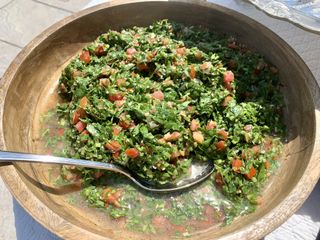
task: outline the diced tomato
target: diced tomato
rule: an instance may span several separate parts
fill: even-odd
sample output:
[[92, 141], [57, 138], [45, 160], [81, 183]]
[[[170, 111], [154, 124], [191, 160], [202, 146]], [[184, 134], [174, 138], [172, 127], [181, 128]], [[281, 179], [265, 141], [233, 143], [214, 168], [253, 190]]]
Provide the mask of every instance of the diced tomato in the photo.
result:
[[192, 134], [194, 140], [198, 143], [200, 143], [200, 144], [204, 141], [204, 137], [201, 131], [197, 131], [193, 132], [193, 136]]
[[118, 125], [124, 129], [125, 130], [126, 130], [133, 126], [133, 123], [129, 121], [124, 120], [120, 120], [118, 124]]
[[270, 168], [270, 164], [267, 160], [265, 163], [264, 161], [264, 165], [265, 169], [269, 169]]
[[153, 58], [157, 53], [157, 51], [153, 51], [155, 52], [148, 52], [147, 55], [147, 62], [151, 62]]
[[124, 97], [122, 93], [118, 93], [114, 94], [110, 94], [108, 97], [108, 100], [112, 102], [114, 102], [118, 100], [122, 100]]
[[203, 71], [209, 70], [212, 66], [211, 62], [204, 62], [200, 65], [200, 69]]
[[114, 152], [112, 155], [113, 159], [115, 160], [119, 158], [120, 154], [119, 150], [118, 152]]
[[265, 151], [269, 151], [271, 148], [272, 144], [272, 140], [268, 138], [264, 140], [263, 146]]
[[110, 80], [107, 78], [101, 78], [99, 81], [100, 86], [106, 87], [110, 85]]
[[224, 72], [223, 78], [224, 76], [224, 81], [225, 83], [229, 83], [234, 81], [234, 75], [232, 71], [228, 71]]
[[126, 79], [122, 78], [120, 78], [116, 80], [116, 83], [118, 87], [125, 85], [126, 81]]
[[177, 47], [176, 52], [178, 55], [182, 55], [182, 56], [186, 54], [186, 48], [184, 47], [180, 47], [182, 48], [178, 48]]
[[130, 148], [126, 150], [125, 149], [125, 153], [128, 157], [132, 158], [136, 158], [139, 157], [140, 153], [139, 152], [136, 148]]
[[119, 126], [116, 125], [112, 127], [112, 134], [115, 136], [119, 135], [122, 130], [123, 129]]
[[125, 103], [125, 102], [124, 98], [123, 100], [120, 100], [114, 101], [114, 103], [118, 109], [119, 108], [122, 107]]
[[170, 157], [170, 159], [176, 159], [180, 157], [181, 155], [179, 151], [175, 151], [177, 152], [173, 152]]
[[196, 77], [196, 71], [193, 65], [191, 65], [189, 71], [190, 78], [193, 79]]
[[79, 121], [79, 122], [75, 124], [75, 127], [80, 134], [85, 128], [86, 128], [87, 124], [81, 121]]
[[232, 168], [235, 172], [239, 172], [240, 168], [241, 166], [242, 168], [242, 160], [238, 159], [234, 159], [232, 162]]
[[209, 120], [206, 126], [206, 130], [211, 130], [217, 127], [215, 126], [217, 125], [215, 121]]
[[57, 131], [57, 135], [59, 136], [63, 136], [64, 134], [64, 129], [62, 128], [58, 128]]
[[226, 96], [222, 103], [223, 108], [224, 107], [227, 107], [229, 103], [229, 102], [233, 100], [233, 97], [229, 95], [227, 96]]
[[105, 202], [108, 204], [110, 204], [118, 208], [122, 207], [121, 206], [118, 200], [119, 198], [116, 197], [114, 193], [109, 193], [108, 192], [107, 197], [104, 198]]
[[85, 96], [81, 98], [80, 101], [80, 107], [84, 109], [85, 109], [88, 103], [88, 98]]
[[80, 55], [80, 60], [86, 63], [90, 63], [91, 60], [90, 53], [89, 51], [83, 51]]
[[175, 224], [171, 224], [171, 227], [174, 232], [178, 232], [182, 233], [186, 231], [186, 226], [177, 225]]
[[215, 175], [215, 182], [218, 187], [222, 187], [224, 184], [223, 177], [220, 172], [217, 172]]
[[251, 147], [252, 152], [256, 155], [260, 153], [260, 146], [258, 145], [254, 145], [256, 146]]
[[105, 149], [106, 149], [114, 153], [115, 152], [116, 152], [120, 151], [122, 146], [121, 145], [120, 143], [114, 140], [111, 140], [111, 141], [107, 143], [104, 145]]
[[231, 92], [233, 89], [232, 83], [230, 82], [224, 82], [224, 86], [227, 90]]
[[251, 167], [249, 173], [245, 174], [245, 177], [249, 180], [251, 180], [256, 174], [256, 169], [253, 167]]
[[221, 139], [226, 140], [228, 139], [228, 132], [222, 129], [223, 130], [219, 130], [217, 133]]
[[165, 229], [169, 230], [171, 225], [170, 221], [164, 216], [160, 215], [162, 216], [154, 216], [152, 220], [152, 222], [153, 226], [157, 229]]
[[145, 63], [138, 63], [137, 66], [138, 70], [141, 71], [147, 71], [149, 68], [147, 64]]
[[137, 52], [135, 48], [128, 48], [126, 51], [127, 55], [132, 55], [136, 53]]
[[193, 119], [190, 124], [190, 127], [191, 131], [196, 131], [200, 126], [200, 124], [198, 120]]
[[80, 108], [79, 108], [74, 112], [72, 122], [74, 125], [78, 123], [80, 120], [80, 118], [84, 118], [86, 117], [86, 113], [84, 109]]
[[162, 91], [160, 90], [158, 90], [152, 93], [152, 97], [161, 101], [164, 99], [164, 95]]
[[81, 132], [81, 135], [90, 135], [89, 131], [87, 130], [83, 130], [85, 131]]
[[80, 116], [78, 112], [76, 110], [73, 115], [72, 123], [74, 124], [74, 125], [78, 123], [80, 119]]
[[215, 143], [214, 144], [218, 152], [219, 151], [224, 151], [226, 147], [226, 145], [225, 141], [221, 140], [222, 141], [219, 141]]
[[99, 45], [95, 50], [95, 55], [99, 57], [100, 56], [102, 56], [106, 54], [106, 50], [105, 52], [104, 47], [103, 45]]
[[171, 133], [168, 133], [164, 135], [163, 139], [168, 142], [173, 141], [175, 141], [179, 139], [181, 135], [179, 132], [175, 132]]
[[162, 45], [166, 45], [165, 46], [169, 44], [170, 43], [170, 39], [168, 38], [163, 38], [161, 42], [162, 42]]

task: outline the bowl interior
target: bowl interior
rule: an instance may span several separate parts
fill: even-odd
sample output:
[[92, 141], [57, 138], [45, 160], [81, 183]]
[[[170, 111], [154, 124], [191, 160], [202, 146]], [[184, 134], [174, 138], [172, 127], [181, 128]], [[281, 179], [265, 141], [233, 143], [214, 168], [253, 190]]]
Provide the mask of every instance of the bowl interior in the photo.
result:
[[[39, 133], [39, 119], [42, 111], [49, 106], [55, 98], [55, 90], [61, 71], [66, 64], [86, 43], [92, 41], [99, 35], [109, 29], [119, 30], [124, 27], [137, 26], [146, 26], [157, 20], [165, 18], [190, 25], [201, 25], [219, 32], [235, 35], [241, 42], [263, 54], [266, 58], [280, 69], [280, 75], [286, 102], [285, 118], [289, 130], [288, 143], [286, 149], [287, 156], [281, 163], [280, 168], [268, 183], [263, 193], [263, 203], [255, 213], [242, 217], [229, 226], [211, 230], [195, 235], [192, 239], [210, 239], [223, 236], [228, 239], [251, 238], [259, 238], [276, 227], [302, 203], [306, 196], [293, 198], [287, 208], [279, 207], [281, 202], [286, 199], [291, 191], [298, 186], [313, 158], [316, 126], [316, 107], [313, 99], [318, 89], [311, 86], [315, 81], [310, 71], [294, 51], [282, 40], [266, 28], [247, 17], [221, 7], [198, 2], [187, 3], [182, 2], [142, 2], [116, 5], [108, 7], [98, 7], [79, 14], [71, 20], [55, 25], [48, 36], [40, 36], [39, 44], [29, 45], [27, 57], [17, 66], [16, 72], [7, 75], [7, 80], [10, 84], [5, 96], [3, 115], [3, 133], [6, 150], [29, 152], [39, 152], [37, 143], [41, 137]], [[20, 178], [31, 192], [35, 196], [46, 205], [45, 211], [53, 211], [76, 227], [81, 228], [102, 238], [123, 239], [141, 239], [142, 235], [129, 233], [116, 229], [106, 221], [104, 215], [83, 205], [73, 205], [66, 199], [64, 190], [57, 189], [49, 182], [48, 166], [32, 164], [17, 164], [16, 169]], [[86, 239], [74, 232], [70, 239]], [[59, 230], [52, 229], [58, 234], [64, 237], [63, 228]], [[310, 176], [310, 184], [315, 184], [317, 178]], [[150, 237], [144, 235], [144, 239], [156, 239], [155, 235]], [[45, 225], [49, 225], [50, 219], [42, 221]], [[157, 238], [163, 239], [162, 235]]]

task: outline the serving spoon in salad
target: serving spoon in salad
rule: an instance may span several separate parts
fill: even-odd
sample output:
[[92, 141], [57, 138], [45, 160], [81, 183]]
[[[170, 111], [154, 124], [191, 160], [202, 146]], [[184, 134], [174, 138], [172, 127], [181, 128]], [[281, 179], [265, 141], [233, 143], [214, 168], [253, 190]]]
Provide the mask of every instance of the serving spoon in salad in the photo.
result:
[[34, 163], [53, 164], [68, 165], [84, 167], [98, 169], [106, 170], [116, 172], [126, 176], [135, 184], [141, 188], [148, 191], [155, 192], [172, 192], [181, 190], [189, 188], [201, 182], [211, 175], [214, 169], [213, 161], [201, 162], [193, 163], [191, 167], [191, 173], [183, 177], [177, 181], [163, 184], [153, 181], [149, 181], [139, 176], [128, 169], [119, 165], [115, 164], [93, 161], [78, 159], [59, 157], [45, 155], [25, 153], [4, 151], [0, 151], [0, 164], [9, 164], [18, 162], [27, 163]]

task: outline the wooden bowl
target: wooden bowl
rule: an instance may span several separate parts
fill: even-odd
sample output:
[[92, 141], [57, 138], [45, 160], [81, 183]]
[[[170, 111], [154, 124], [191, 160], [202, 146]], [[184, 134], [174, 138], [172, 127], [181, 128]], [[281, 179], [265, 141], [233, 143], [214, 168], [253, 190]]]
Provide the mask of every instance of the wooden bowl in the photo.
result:
[[[190, 239], [259, 239], [276, 228], [295, 212], [307, 197], [318, 180], [320, 173], [319, 148], [319, 88], [309, 69], [297, 54], [278, 36], [262, 25], [245, 16], [225, 8], [201, 1], [137, 1], [114, 1], [85, 10], [65, 19], [54, 25], [32, 41], [15, 59], [3, 77], [0, 93], [0, 118], [1, 122], [0, 137], [0, 148], [14, 151], [31, 152], [37, 151], [37, 130], [39, 114], [52, 95], [63, 66], [86, 44], [110, 28], [115, 29], [137, 25], [146, 26], [156, 20], [165, 18], [192, 25], [201, 25], [213, 28], [217, 31], [236, 35], [240, 41], [257, 50], [280, 69], [280, 76], [283, 82], [286, 101], [286, 120], [289, 131], [286, 159], [282, 162], [274, 177], [269, 181], [263, 193], [263, 203], [255, 213], [237, 219], [231, 225], [213, 229], [193, 235]], [[165, 239], [161, 236], [145, 236], [137, 234], [129, 234], [114, 227], [104, 221], [104, 216], [83, 206], [72, 205], [66, 200], [62, 191], [49, 184], [47, 167], [35, 164], [16, 164], [18, 165], [1, 167], [1, 175], [11, 192], [23, 207], [38, 221], [60, 237], [67, 239]]]

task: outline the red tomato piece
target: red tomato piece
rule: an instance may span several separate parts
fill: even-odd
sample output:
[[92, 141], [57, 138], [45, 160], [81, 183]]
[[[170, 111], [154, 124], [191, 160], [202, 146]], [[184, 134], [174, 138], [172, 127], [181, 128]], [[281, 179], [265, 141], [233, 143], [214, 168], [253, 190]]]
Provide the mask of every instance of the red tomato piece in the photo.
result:
[[138, 70], [141, 71], [147, 71], [149, 68], [147, 64], [143, 63], [138, 63], [137, 66]]
[[126, 83], [126, 79], [122, 78], [120, 78], [116, 80], [116, 83], [118, 87], [122, 86]]
[[152, 97], [161, 101], [164, 99], [164, 95], [162, 91], [160, 90], [158, 90], [152, 93]]
[[226, 71], [226, 73], [225, 71], [223, 76], [224, 78], [224, 82], [226, 83], [230, 83], [234, 81], [234, 75], [232, 71]]
[[269, 169], [270, 168], [270, 164], [267, 160], [264, 164], [265, 169]]
[[182, 48], [177, 48], [176, 51], [177, 54], [180, 55], [185, 55], [186, 53], [186, 48], [184, 47], [180, 47]]
[[80, 60], [86, 63], [90, 63], [91, 60], [90, 53], [89, 51], [83, 51], [80, 55]]
[[85, 96], [81, 98], [80, 103], [80, 107], [84, 109], [85, 109], [88, 103], [88, 98]]
[[76, 125], [75, 123], [75, 127], [79, 133], [83, 132], [85, 129], [87, 125], [87, 124], [81, 121], [79, 121]]
[[234, 159], [232, 162], [232, 168], [235, 172], [239, 172], [240, 168], [241, 166], [242, 168], [242, 160], [238, 159]]
[[122, 129], [120, 126], [113, 126], [112, 129], [112, 134], [115, 136], [119, 135]]
[[64, 134], [64, 129], [62, 128], [58, 128], [57, 131], [57, 135], [59, 136], [63, 136]]
[[219, 130], [217, 133], [221, 139], [226, 140], [228, 139], [228, 132], [222, 129], [223, 130]]
[[191, 65], [189, 70], [189, 74], [192, 80], [193, 79], [196, 77], [196, 71], [193, 65]]
[[209, 120], [206, 126], [206, 130], [211, 130], [217, 127], [215, 126], [217, 125], [215, 121]]
[[256, 174], [256, 169], [253, 167], [251, 167], [249, 171], [249, 173], [245, 174], [245, 177], [249, 180], [251, 180]]
[[136, 158], [139, 157], [140, 153], [139, 152], [136, 148], [130, 148], [126, 150], [125, 153], [128, 157], [132, 158]]
[[226, 96], [222, 103], [223, 108], [224, 107], [227, 107], [229, 103], [229, 102], [233, 100], [233, 97], [229, 95], [227, 96]]
[[117, 152], [121, 150], [121, 146], [122, 147], [120, 143], [114, 140], [109, 141], [111, 142], [106, 143], [104, 147], [106, 147], [104, 148], [114, 153], [115, 152]]
[[126, 51], [127, 55], [132, 55], [136, 53], [137, 52], [135, 48], [128, 48]]
[[99, 45], [95, 50], [95, 55], [99, 57], [100, 56], [106, 55], [104, 54], [106, 53], [103, 46], [104, 45]]
[[190, 124], [190, 127], [191, 131], [196, 131], [200, 126], [200, 124], [198, 120], [193, 119]]
[[120, 154], [119, 150], [118, 152], [114, 152], [112, 155], [113, 159], [115, 159], [115, 160], [119, 158]]
[[88, 130], [84, 130], [81, 134], [82, 135], [90, 135], [89, 131]]
[[201, 131], [195, 131], [195, 133], [194, 131], [192, 135], [193, 137], [193, 138], [196, 142], [201, 144], [204, 140], [204, 137]]
[[224, 151], [226, 147], [226, 145], [225, 141], [221, 140], [221, 141], [214, 143], [217, 150], [218, 151]]
[[80, 120], [80, 118], [84, 118], [86, 117], [86, 113], [84, 109], [80, 108], [79, 108], [74, 112], [72, 122], [74, 125], [78, 123]]
[[256, 155], [260, 153], [260, 146], [258, 145], [254, 145], [256, 146], [251, 147], [252, 152]]
[[121, 94], [123, 93], [117, 93], [115, 94], [111, 94], [108, 96], [108, 100], [112, 102], [119, 101], [117, 100], [121, 100], [125, 97]]

